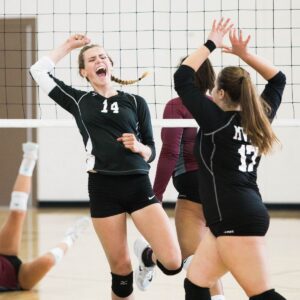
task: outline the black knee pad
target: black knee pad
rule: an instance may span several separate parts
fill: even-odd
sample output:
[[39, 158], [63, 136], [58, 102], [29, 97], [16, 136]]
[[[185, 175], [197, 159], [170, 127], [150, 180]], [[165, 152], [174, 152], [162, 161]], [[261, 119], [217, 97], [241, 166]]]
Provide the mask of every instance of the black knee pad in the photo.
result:
[[187, 277], [184, 281], [185, 297], [186, 300], [200, 300], [198, 299], [205, 300], [211, 300], [211, 296], [208, 288], [204, 288], [196, 285], [191, 282]]
[[129, 273], [131, 274], [125, 275], [119, 275], [111, 273], [112, 277], [112, 287], [111, 285], [112, 290], [116, 296], [123, 298], [128, 297], [133, 291], [133, 272]]
[[286, 298], [285, 298], [279, 294], [273, 289], [271, 289], [261, 294], [254, 296], [250, 297], [249, 300], [286, 300]]
[[181, 265], [178, 269], [174, 270], [170, 270], [166, 269], [157, 259], [157, 265], [164, 274], [169, 275], [175, 275], [179, 273], [182, 269], [183, 267], [183, 263], [181, 263]]

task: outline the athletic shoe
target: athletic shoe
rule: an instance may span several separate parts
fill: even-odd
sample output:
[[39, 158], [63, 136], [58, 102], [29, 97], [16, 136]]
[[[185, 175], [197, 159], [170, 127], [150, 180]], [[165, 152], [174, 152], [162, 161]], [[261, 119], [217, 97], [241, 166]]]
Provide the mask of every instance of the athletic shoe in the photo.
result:
[[183, 268], [186, 272], [187, 271], [193, 257], [193, 255], [190, 255], [190, 256], [183, 260]]
[[155, 271], [155, 265], [150, 267], [146, 267], [142, 259], [142, 255], [145, 249], [151, 246], [142, 238], [137, 238], [135, 242], [134, 243], [134, 252], [137, 257], [139, 262], [139, 266], [136, 269], [134, 273], [135, 282], [138, 288], [142, 291], [143, 291], [147, 290], [153, 279]]
[[66, 237], [70, 237], [71, 238], [73, 242], [86, 230], [89, 225], [90, 221], [90, 218], [85, 216], [76, 220], [74, 224], [69, 228], [68, 229], [65, 234]]
[[39, 145], [35, 143], [29, 142], [22, 144], [23, 156], [25, 158], [36, 160], [37, 160], [38, 156], [38, 151]]

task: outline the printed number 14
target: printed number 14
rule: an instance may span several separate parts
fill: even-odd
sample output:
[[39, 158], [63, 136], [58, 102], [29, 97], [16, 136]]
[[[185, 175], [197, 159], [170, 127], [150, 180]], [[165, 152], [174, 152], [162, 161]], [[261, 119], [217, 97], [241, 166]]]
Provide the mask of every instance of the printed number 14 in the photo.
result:
[[[113, 112], [114, 113], [119, 113], [119, 109], [118, 104], [117, 102], [113, 102], [110, 107], [110, 108]], [[108, 103], [106, 99], [103, 103], [103, 109], [100, 111], [103, 113], [108, 113]]]

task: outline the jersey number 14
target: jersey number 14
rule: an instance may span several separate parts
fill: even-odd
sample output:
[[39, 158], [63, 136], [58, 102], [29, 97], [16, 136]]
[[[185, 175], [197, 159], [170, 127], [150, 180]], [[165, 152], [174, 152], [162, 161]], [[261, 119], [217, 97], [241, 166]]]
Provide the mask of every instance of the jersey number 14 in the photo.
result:
[[[110, 110], [114, 113], [119, 113], [119, 109], [118, 104], [117, 102], [113, 102], [110, 106]], [[107, 98], [103, 103], [103, 109], [100, 111], [103, 113], [108, 113], [108, 105]]]

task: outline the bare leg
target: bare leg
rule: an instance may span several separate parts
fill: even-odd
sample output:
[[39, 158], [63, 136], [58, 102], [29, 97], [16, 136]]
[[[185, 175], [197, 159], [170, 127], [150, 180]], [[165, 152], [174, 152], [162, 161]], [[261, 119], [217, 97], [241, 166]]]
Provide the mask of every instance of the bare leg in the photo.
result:
[[184, 259], [194, 254], [205, 232], [206, 232], [205, 221], [203, 213], [202, 205], [188, 200], [178, 200], [176, 204], [175, 213], [175, 222], [178, 240], [180, 245], [181, 250], [183, 259]]
[[24, 263], [21, 266], [19, 274], [19, 281], [20, 285], [23, 289], [28, 290], [34, 287], [50, 270], [54, 266], [59, 262], [68, 250], [79, 236], [87, 227], [89, 223], [89, 220], [86, 216], [77, 220], [73, 226], [68, 229], [64, 238], [57, 246], [45, 254], [37, 258], [30, 262]]
[[180, 268], [182, 259], [179, 245], [174, 232], [173, 231], [168, 217], [163, 209], [160, 204], [152, 204], [131, 214], [132, 218], [135, 224], [138, 229], [148, 242], [153, 250], [153, 261], [155, 262], [157, 258], [167, 269], [174, 270]]
[[215, 285], [216, 281], [227, 272], [227, 267], [223, 262], [218, 249], [217, 241], [208, 228], [207, 232], [203, 238], [196, 251], [187, 272], [187, 277], [190, 281], [199, 286], [203, 287], [210, 288]]
[[10, 211], [6, 221], [0, 231], [0, 253], [6, 255], [18, 255], [21, 242], [21, 238], [22, 234], [24, 221], [26, 216], [27, 206], [27, 201], [31, 190], [32, 180], [32, 173], [35, 166], [36, 161], [37, 157], [37, 144], [28, 143], [23, 145], [23, 159], [21, 163], [20, 169], [13, 188], [11, 201], [10, 206]]
[[265, 242], [264, 237], [247, 236], [243, 237], [237, 236], [223, 236], [216, 238], [208, 231], [199, 246], [193, 258], [187, 274], [188, 279], [195, 284], [201, 287], [211, 288], [220, 277], [228, 270], [230, 271], [249, 297], [260, 294], [270, 289], [269, 275], [267, 270], [266, 261], [267, 261], [265, 247]]
[[[132, 269], [130, 257], [127, 240], [126, 215], [125, 213], [113, 216], [102, 218], [92, 218], [94, 228], [102, 245], [109, 263], [110, 267], [112, 273], [119, 275], [127, 275], [131, 273]], [[112, 290], [112, 300], [133, 300], [134, 298], [133, 293], [127, 297], [119, 298]]]
[[265, 241], [265, 237], [258, 237], [254, 236], [244, 237], [224, 237], [226, 236], [217, 238], [218, 248], [223, 261], [227, 265], [229, 270], [244, 290], [249, 297], [263, 293], [271, 288], [267, 263], [267, 258]]
[[26, 215], [26, 211], [10, 211], [6, 221], [5, 222], [5, 223], [1, 229], [0, 234], [0, 254], [5, 255], [13, 255], [17, 256], [19, 252], [21, 241], [23, 226]]
[[[23, 289], [28, 290], [32, 289], [50, 270], [56, 263], [55, 257], [54, 257], [52, 253], [49, 252], [41, 256], [30, 262], [24, 263], [21, 266], [19, 274], [19, 281], [20, 285]], [[63, 253], [66, 253], [68, 247], [65, 243], [61, 243], [56, 247], [62, 249]]]
[[[175, 213], [175, 220], [177, 235], [181, 250], [183, 259], [185, 259], [195, 253], [198, 246], [203, 237], [207, 230], [204, 217], [202, 205], [198, 203], [194, 202], [188, 200], [178, 199], [176, 204]], [[218, 282], [210, 289], [210, 293], [212, 296], [217, 295], [224, 295], [222, 285], [219, 279]]]

